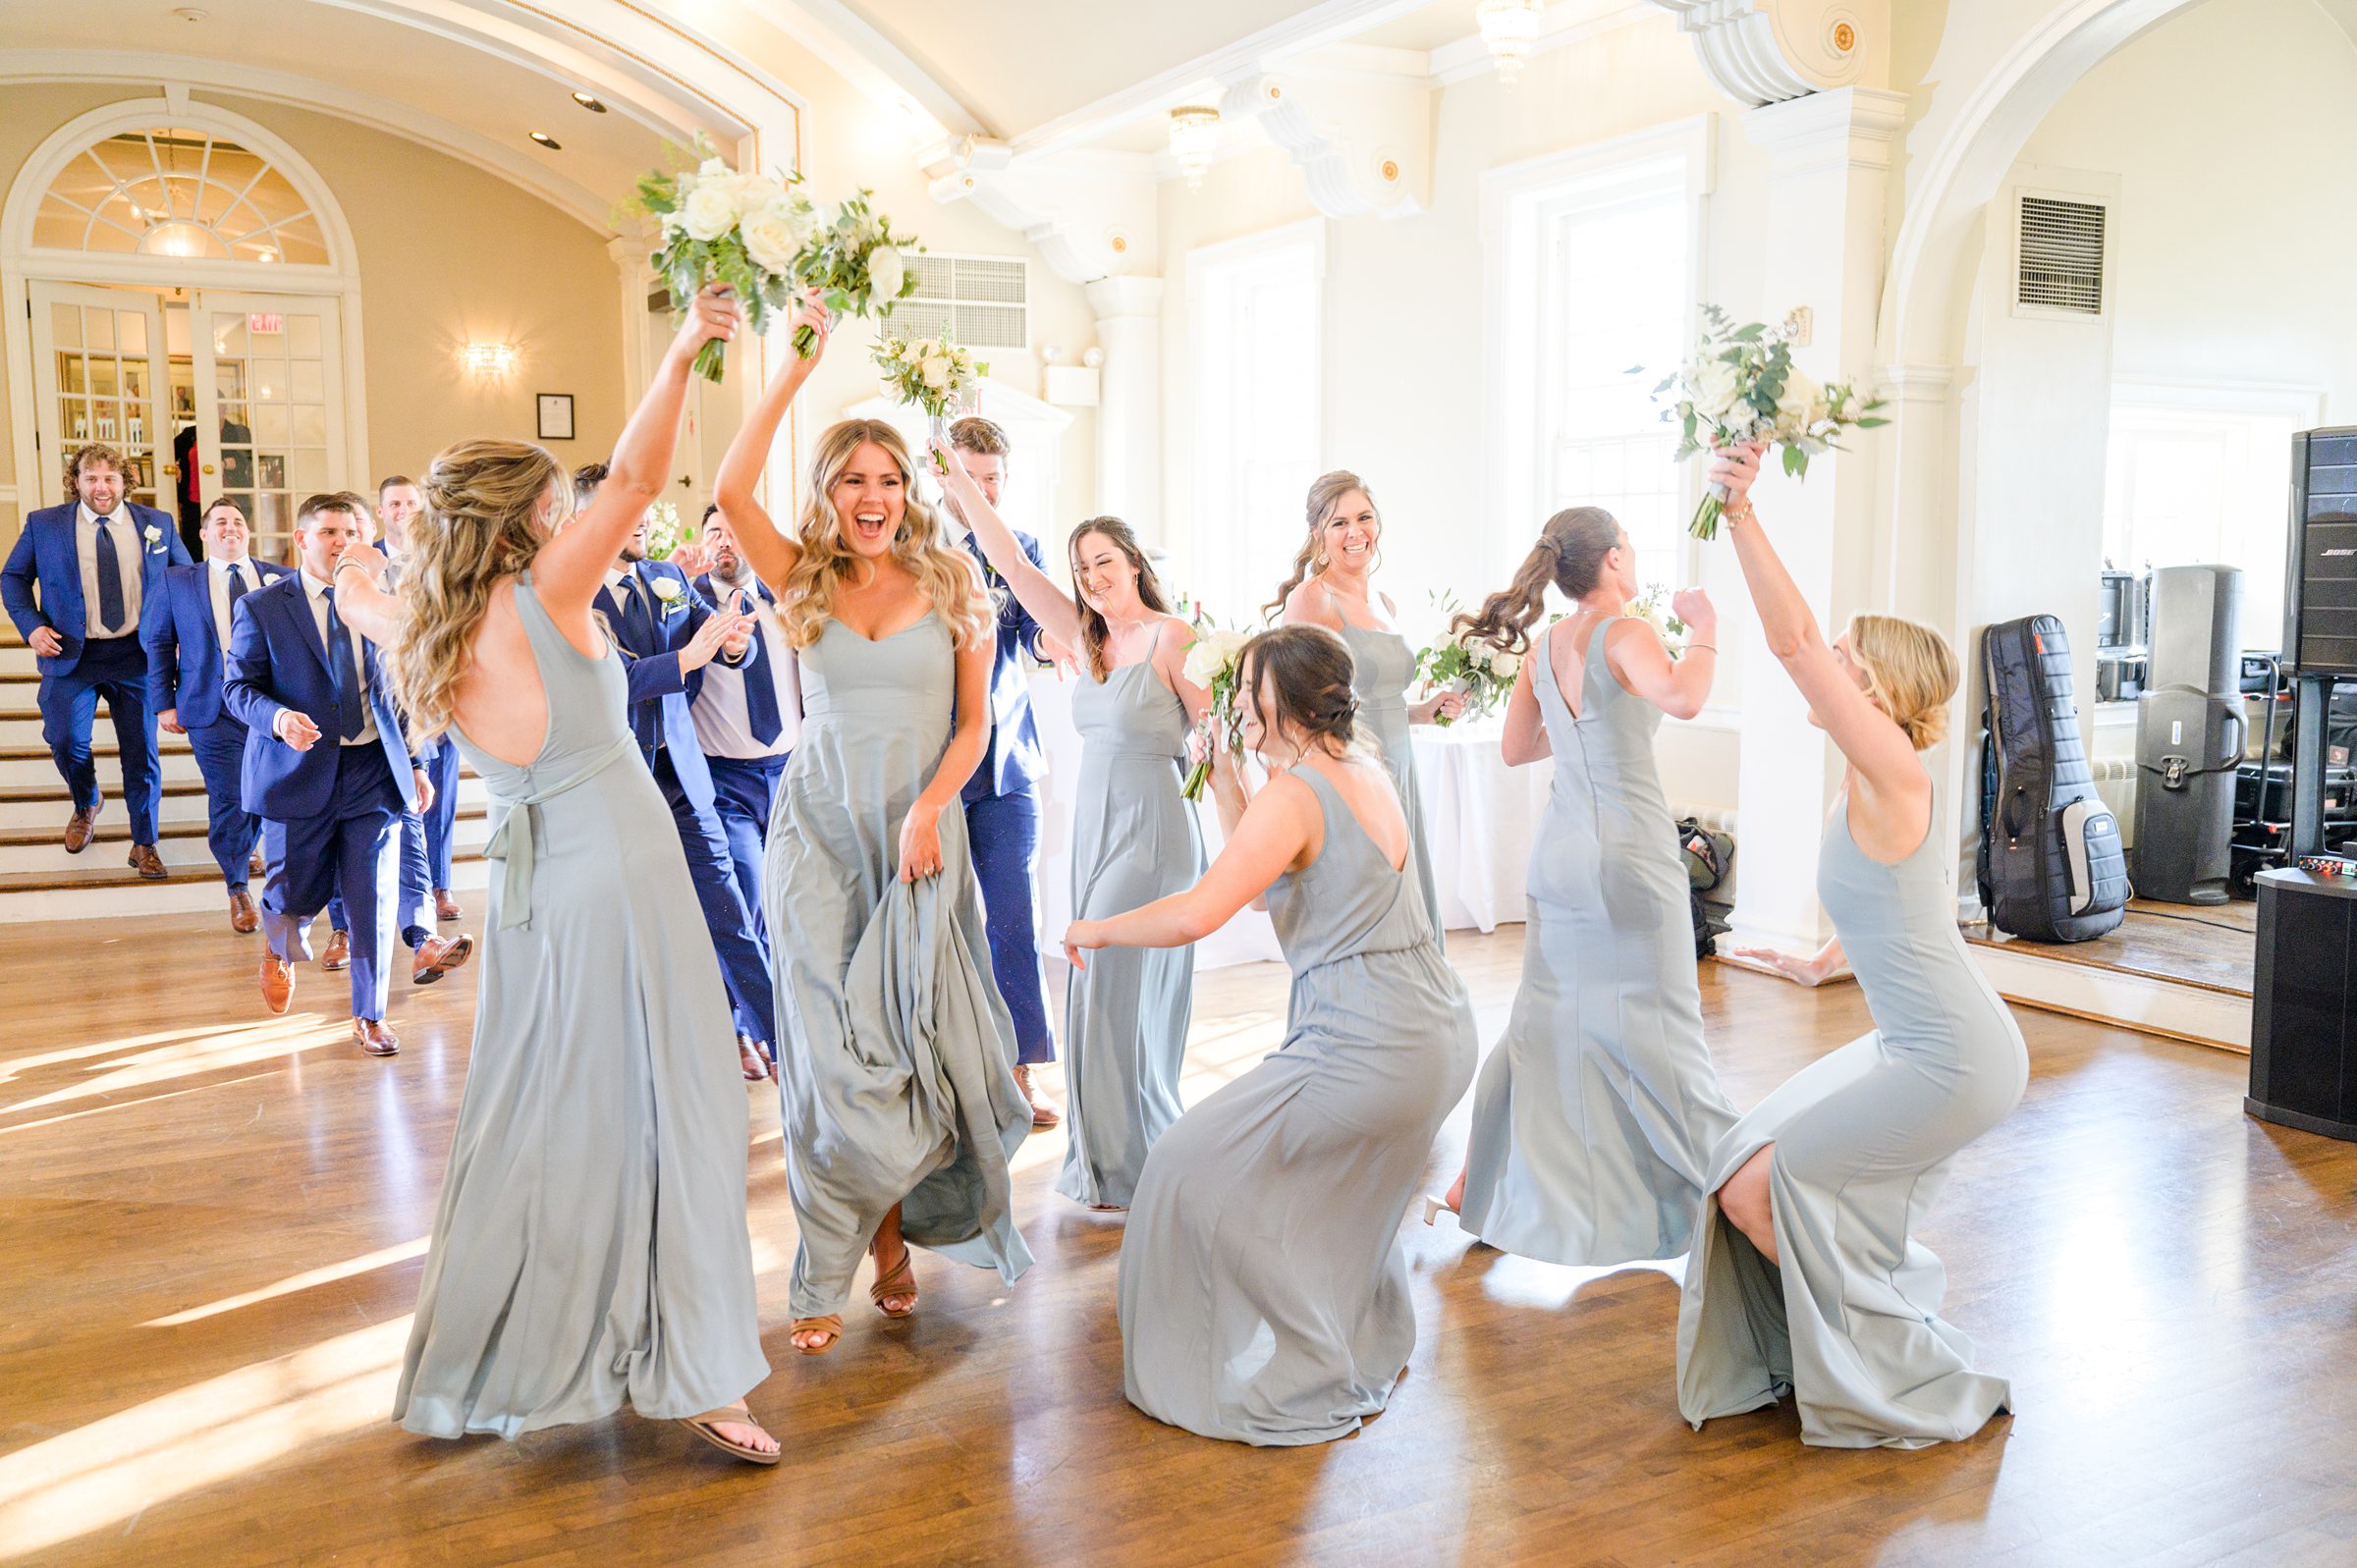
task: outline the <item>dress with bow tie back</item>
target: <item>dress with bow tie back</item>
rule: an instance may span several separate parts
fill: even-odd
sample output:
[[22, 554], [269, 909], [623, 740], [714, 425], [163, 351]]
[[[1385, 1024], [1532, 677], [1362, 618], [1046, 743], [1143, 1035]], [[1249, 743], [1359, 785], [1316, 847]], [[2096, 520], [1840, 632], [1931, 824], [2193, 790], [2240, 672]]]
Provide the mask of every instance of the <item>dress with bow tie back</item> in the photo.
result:
[[766, 1377], [745, 1215], [748, 1119], [725, 991], [672, 818], [626, 723], [626, 677], [620, 657], [584, 658], [550, 622], [525, 575], [514, 598], [546, 692], [547, 735], [536, 759], [521, 769], [490, 756], [454, 729], [465, 758], [487, 784], [493, 801], [492, 878], [467, 1075], [394, 1414], [408, 1430], [436, 1436], [521, 1433], [608, 1416], [627, 1404], [645, 1417], [677, 1420], [732, 1405]]
[[763, 871], [764, 901], [783, 1031], [779, 1069], [789, 1185], [799, 1233], [790, 1291], [795, 1319], [840, 1313], [875, 1229], [899, 1203], [904, 1241], [1015, 1280], [1032, 1259], [1013, 1220], [1009, 1162], [1032, 1125], [1029, 1103], [1014, 1079], [1014, 1024], [995, 982], [963, 812], [955, 801], [939, 815], [940, 873], [905, 884], [899, 880], [899, 838], [907, 812], [939, 767], [955, 730], [957, 651], [947, 622], [930, 611], [918, 622], [874, 640], [830, 618], [817, 641], [799, 652], [804, 715], [799, 738], [774, 799]]

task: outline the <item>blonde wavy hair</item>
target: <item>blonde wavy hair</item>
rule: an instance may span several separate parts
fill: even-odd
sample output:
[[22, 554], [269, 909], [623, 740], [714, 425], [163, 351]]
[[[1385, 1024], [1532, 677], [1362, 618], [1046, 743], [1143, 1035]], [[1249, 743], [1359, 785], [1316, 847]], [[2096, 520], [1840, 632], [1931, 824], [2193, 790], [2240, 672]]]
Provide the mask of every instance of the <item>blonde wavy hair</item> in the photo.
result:
[[916, 495], [913, 468], [905, 443], [891, 425], [875, 420], [854, 419], [840, 422], [821, 434], [810, 461], [805, 499], [795, 522], [800, 555], [778, 591], [780, 614], [790, 645], [798, 650], [813, 646], [823, 633], [837, 588], [854, 578], [860, 560], [843, 538], [830, 491], [861, 445], [873, 442], [896, 463], [904, 484], [904, 513], [889, 554], [912, 574], [920, 589], [949, 627], [958, 648], [970, 648], [988, 640], [995, 632], [996, 620], [976, 563], [949, 539], [938, 513]]
[[1371, 491], [1355, 472], [1336, 469], [1315, 479], [1305, 498], [1306, 537], [1293, 562], [1290, 574], [1271, 601], [1263, 606], [1264, 619], [1273, 620], [1282, 613], [1291, 593], [1314, 571], [1323, 570], [1327, 564], [1323, 549], [1322, 533], [1345, 495], [1355, 490], [1365, 494], [1376, 518], [1379, 539], [1383, 521], [1381, 510]]
[[[391, 665], [395, 696], [410, 721], [411, 741], [425, 741], [451, 728], [456, 688], [472, 664], [473, 640], [498, 581], [528, 569], [549, 536], [541, 517], [563, 518], [572, 513], [573, 486], [563, 465], [536, 444], [478, 438], [448, 447], [434, 458], [423, 480], [424, 510], [410, 523], [411, 558], [403, 575], [406, 625]], [[554, 510], [544, 514], [544, 502], [554, 494]]]
[[1847, 631], [1851, 659], [1867, 676], [1867, 692], [1901, 729], [1916, 751], [1927, 750], [1945, 737], [1948, 721], [1947, 705], [1960, 683], [1960, 667], [1951, 647], [1941, 633], [1925, 625], [1895, 617], [1862, 614], [1852, 619]]

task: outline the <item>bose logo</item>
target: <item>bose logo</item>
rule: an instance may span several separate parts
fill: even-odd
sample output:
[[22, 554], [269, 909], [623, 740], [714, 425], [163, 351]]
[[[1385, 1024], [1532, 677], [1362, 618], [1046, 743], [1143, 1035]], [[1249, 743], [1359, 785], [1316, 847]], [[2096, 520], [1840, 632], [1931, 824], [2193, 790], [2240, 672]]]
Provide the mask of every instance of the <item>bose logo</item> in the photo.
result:
[[2324, 557], [2328, 559], [2357, 556], [2357, 548], [2332, 548], [2323, 552]]

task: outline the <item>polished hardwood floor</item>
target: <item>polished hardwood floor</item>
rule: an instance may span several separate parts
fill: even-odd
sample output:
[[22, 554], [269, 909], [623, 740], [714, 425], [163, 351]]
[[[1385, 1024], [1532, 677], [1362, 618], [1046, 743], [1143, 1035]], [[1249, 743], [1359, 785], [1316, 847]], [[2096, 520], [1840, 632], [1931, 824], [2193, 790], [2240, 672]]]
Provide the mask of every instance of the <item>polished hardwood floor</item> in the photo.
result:
[[[1913, 1453], [1804, 1449], [1788, 1408], [1685, 1429], [1672, 1399], [1675, 1284], [1654, 1268], [1597, 1274], [1472, 1249], [1452, 1226], [1407, 1228], [1421, 1341], [1391, 1411], [1353, 1439], [1307, 1450], [1247, 1450], [1158, 1426], [1124, 1403], [1112, 1296], [1121, 1227], [1052, 1194], [1060, 1134], [1024, 1146], [1015, 1190], [1038, 1267], [1017, 1285], [920, 1254], [924, 1303], [913, 1322], [888, 1324], [861, 1304], [837, 1354], [805, 1360], [786, 1342], [785, 1283], [795, 1240], [770, 1093], [755, 1093], [749, 1210], [773, 1377], [751, 1399], [788, 1447], [778, 1471], [738, 1467], [676, 1428], [625, 1417], [511, 1442], [415, 1439], [386, 1419], [465, 1069], [473, 978], [396, 995], [403, 1054], [374, 1061], [346, 1044], [338, 979], [302, 969], [293, 1013], [263, 1017], [250, 976], [259, 947], [208, 917], [0, 931], [0, 1559], [62, 1565], [386, 1564], [1332, 1565], [2357, 1564], [2357, 1149], [2244, 1117], [2242, 1057], [2026, 1012], [2035, 1076], [2018, 1113], [1960, 1158], [1924, 1233], [1949, 1269], [1948, 1314], [2013, 1382], [2019, 1410], [1966, 1442]], [[1864, 1027], [1861, 995], [1705, 966], [1713, 1048], [1739, 1105]], [[1252, 1063], [1281, 1033], [1285, 976], [1264, 966], [1207, 975], [1199, 992], [1190, 1099]], [[1493, 1038], [1511, 997], [1519, 932], [1451, 942]], [[1465, 1122], [1461, 1106], [1430, 1157], [1436, 1184], [1453, 1168]]]

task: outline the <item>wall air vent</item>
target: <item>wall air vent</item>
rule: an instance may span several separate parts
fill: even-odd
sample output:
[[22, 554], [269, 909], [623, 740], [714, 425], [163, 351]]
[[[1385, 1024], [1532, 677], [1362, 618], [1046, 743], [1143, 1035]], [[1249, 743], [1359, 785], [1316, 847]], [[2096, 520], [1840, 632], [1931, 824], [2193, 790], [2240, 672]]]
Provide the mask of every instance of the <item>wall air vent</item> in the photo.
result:
[[2026, 194], [2020, 198], [2015, 305], [2018, 313], [2049, 313], [2093, 317], [2104, 314], [2104, 272], [2107, 209], [2100, 204]]

